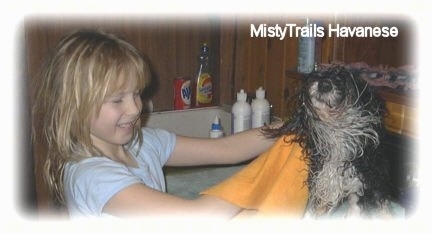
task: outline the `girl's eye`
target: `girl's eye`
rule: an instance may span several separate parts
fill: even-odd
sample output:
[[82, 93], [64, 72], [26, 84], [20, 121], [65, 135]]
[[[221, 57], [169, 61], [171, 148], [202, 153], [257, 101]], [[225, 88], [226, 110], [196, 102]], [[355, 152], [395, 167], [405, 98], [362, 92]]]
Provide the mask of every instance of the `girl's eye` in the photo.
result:
[[122, 101], [122, 99], [115, 99], [110, 102], [117, 103], [121, 103]]
[[124, 93], [120, 95], [115, 95], [110, 98], [107, 99], [108, 102], [114, 103], [119, 104], [117, 103], [122, 103], [124, 98], [129, 98], [132, 93], [133, 98], [141, 97], [141, 92], [138, 90], [128, 94], [126, 93]]

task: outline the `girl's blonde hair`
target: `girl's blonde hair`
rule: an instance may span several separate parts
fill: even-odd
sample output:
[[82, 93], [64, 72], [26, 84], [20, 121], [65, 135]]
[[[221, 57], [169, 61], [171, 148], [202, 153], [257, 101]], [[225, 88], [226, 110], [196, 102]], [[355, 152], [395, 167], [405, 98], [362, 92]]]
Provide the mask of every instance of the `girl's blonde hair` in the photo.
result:
[[[142, 92], [150, 80], [150, 73], [148, 65], [141, 54], [135, 47], [123, 40], [111, 34], [92, 30], [80, 30], [65, 36], [58, 44], [53, 55], [47, 62], [42, 74], [42, 79], [36, 88], [36, 97], [33, 109], [33, 122], [42, 121], [42, 140], [46, 141], [48, 148], [48, 153], [44, 168], [44, 176], [55, 201], [60, 204], [65, 205], [63, 190], [63, 176], [65, 164], [70, 161], [75, 161], [101, 154], [99, 150], [93, 146], [90, 136], [90, 121], [93, 116], [98, 114], [104, 100], [107, 96], [120, 89], [129, 82], [135, 82], [135, 87]], [[142, 144], [142, 136], [139, 120], [135, 126], [134, 139], [138, 139], [138, 143]]]

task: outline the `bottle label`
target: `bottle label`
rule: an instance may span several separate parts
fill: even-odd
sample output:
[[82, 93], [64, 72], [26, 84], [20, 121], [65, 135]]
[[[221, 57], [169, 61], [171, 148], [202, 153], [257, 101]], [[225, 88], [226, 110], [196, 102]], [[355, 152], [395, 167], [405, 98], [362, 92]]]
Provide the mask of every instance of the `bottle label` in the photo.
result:
[[232, 115], [232, 132], [233, 134], [247, 130], [251, 128], [251, 120], [250, 116], [248, 116]]
[[191, 81], [189, 78], [181, 77], [177, 77], [174, 81], [174, 109], [178, 110], [181, 109], [186, 109], [190, 108], [191, 104]]
[[181, 89], [181, 98], [185, 106], [189, 107], [191, 103], [191, 81], [189, 80], [187, 80], [182, 84]]
[[197, 103], [206, 104], [210, 104], [212, 101], [212, 83], [211, 76], [207, 73], [203, 73], [198, 80], [197, 87]]
[[259, 113], [253, 113], [252, 118], [252, 128], [262, 127], [263, 126], [270, 123], [270, 114], [268, 113], [262, 113], [257, 112]]
[[311, 37], [300, 37], [299, 40], [298, 61], [298, 72], [302, 73], [307, 74], [312, 72], [314, 68], [315, 56], [314, 58], [315, 52], [315, 38]]

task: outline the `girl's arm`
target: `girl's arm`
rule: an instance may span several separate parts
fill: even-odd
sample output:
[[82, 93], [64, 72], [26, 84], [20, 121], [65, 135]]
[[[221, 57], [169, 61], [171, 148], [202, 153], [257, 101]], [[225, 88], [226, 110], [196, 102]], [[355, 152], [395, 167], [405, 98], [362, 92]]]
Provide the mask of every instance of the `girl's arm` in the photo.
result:
[[[120, 191], [111, 198], [104, 207], [103, 211], [109, 214], [122, 217], [129, 216], [147, 216], [151, 217], [164, 216], [182, 218], [189, 216], [205, 218], [211, 217], [212, 218], [229, 219], [240, 213], [243, 209], [231, 203], [210, 195], [204, 195], [192, 200], [188, 200], [155, 190], [142, 184], [134, 184]], [[273, 144], [275, 140], [266, 138], [259, 129], [254, 129], [218, 139], [194, 138], [178, 136], [174, 150], [166, 165], [172, 166], [193, 165], [216, 164], [230, 164], [244, 161], [255, 157], [266, 150]]]
[[260, 128], [257, 128], [225, 137], [216, 139], [200, 138], [194, 138], [181, 136], [177, 136], [176, 145], [173, 152], [166, 165], [171, 166], [187, 166], [213, 164], [232, 164], [237, 163], [251, 159], [257, 156], [269, 148], [273, 144], [275, 140], [266, 138], [261, 132]]
[[181, 218], [186, 218], [190, 217], [220, 219], [226, 220], [231, 218], [238, 214], [243, 209], [216, 197], [208, 195], [201, 196], [194, 200], [188, 200], [155, 190], [142, 184], [134, 184], [122, 190], [113, 196], [106, 204], [103, 209], [103, 212], [118, 217], [144, 217], [157, 218], [162, 216], [166, 217]]

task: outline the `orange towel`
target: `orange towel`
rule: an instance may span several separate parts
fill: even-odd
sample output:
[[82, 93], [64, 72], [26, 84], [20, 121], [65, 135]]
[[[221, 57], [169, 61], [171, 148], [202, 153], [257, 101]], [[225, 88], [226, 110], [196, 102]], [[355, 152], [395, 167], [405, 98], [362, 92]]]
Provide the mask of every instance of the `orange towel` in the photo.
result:
[[201, 194], [213, 195], [247, 209], [257, 210], [257, 215], [288, 215], [292, 217], [302, 217], [306, 208], [308, 192], [307, 186], [305, 182], [307, 178], [307, 166], [302, 157], [302, 149], [297, 143], [285, 143], [292, 138], [291, 137], [282, 137], [266, 152], [262, 154], [240, 171], [224, 181], [208, 189], [204, 190]]

